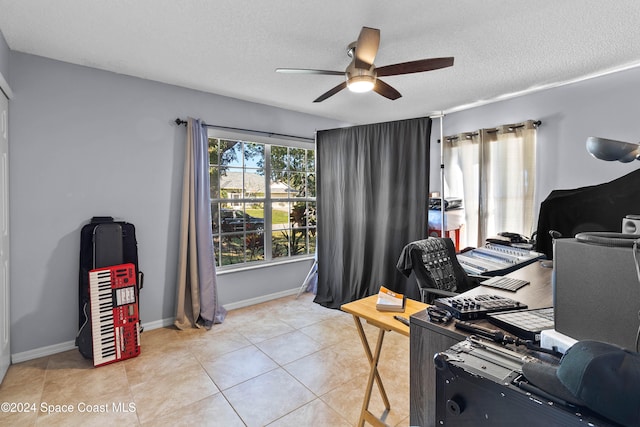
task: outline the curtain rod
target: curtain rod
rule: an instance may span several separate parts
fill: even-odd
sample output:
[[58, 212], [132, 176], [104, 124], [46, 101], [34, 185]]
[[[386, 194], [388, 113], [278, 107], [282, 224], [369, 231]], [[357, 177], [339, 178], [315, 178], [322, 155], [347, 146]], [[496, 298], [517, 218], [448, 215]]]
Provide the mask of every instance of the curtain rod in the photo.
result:
[[[508, 127], [509, 131], [513, 131], [514, 130], [525, 126], [524, 124], [521, 124], [517, 125], [504, 125]], [[458, 135], [454, 135], [444, 138], [448, 141], [453, 141], [458, 139]], [[479, 132], [465, 132], [464, 134], [470, 137], [479, 135]], [[533, 122], [534, 127], [538, 127], [543, 123], [539, 120]], [[489, 133], [494, 133], [498, 132], [498, 129], [487, 129], [486, 132]], [[442, 141], [438, 140], [437, 142], [439, 143]]]
[[[203, 122], [202, 126], [219, 129], [235, 131], [253, 133], [270, 137], [280, 137], [294, 139], [309, 141], [313, 142], [316, 140], [312, 138], [277, 133], [247, 129], [217, 125], [213, 125], [207, 124]], [[179, 118], [176, 118], [175, 123], [178, 125], [187, 125], [187, 121], [183, 120]]]
[[[521, 128], [525, 126], [525, 124], [521, 124], [517, 125], [507, 125], [509, 131], [512, 131], [516, 129]], [[540, 120], [532, 122], [535, 128], [536, 126], [536, 128], [540, 126], [542, 122]], [[498, 132], [498, 129], [490, 129], [486, 131], [489, 133], [494, 133]]]

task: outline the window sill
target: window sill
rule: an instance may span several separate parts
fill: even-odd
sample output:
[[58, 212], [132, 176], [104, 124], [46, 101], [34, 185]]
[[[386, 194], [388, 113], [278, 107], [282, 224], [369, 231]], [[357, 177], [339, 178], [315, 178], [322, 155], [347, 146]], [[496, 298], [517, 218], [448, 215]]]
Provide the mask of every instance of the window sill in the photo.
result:
[[314, 255], [306, 255], [293, 258], [289, 258], [285, 260], [281, 260], [259, 263], [252, 263], [252, 265], [230, 266], [220, 267], [216, 267], [216, 275], [220, 276], [222, 275], [235, 273], [252, 270], [272, 267], [282, 265], [307, 261], [314, 259]]

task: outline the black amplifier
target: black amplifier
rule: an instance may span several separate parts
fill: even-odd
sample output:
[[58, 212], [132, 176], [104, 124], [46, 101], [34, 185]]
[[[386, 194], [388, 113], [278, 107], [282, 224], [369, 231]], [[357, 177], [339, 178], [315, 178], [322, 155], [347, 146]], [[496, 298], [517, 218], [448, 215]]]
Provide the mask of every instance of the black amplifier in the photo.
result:
[[471, 320], [484, 318], [488, 313], [492, 313], [510, 310], [515, 310], [526, 309], [527, 305], [521, 303], [506, 297], [495, 295], [477, 295], [475, 296], [459, 296], [436, 299], [434, 302], [436, 306], [446, 309], [456, 318], [462, 320]]
[[529, 384], [522, 374], [522, 366], [525, 362], [535, 360], [533, 356], [516, 352], [504, 347], [472, 336], [443, 352], [436, 354], [434, 360], [436, 372], [436, 416], [435, 425], [442, 426], [468, 427], [487, 426], [496, 427], [517, 425], [534, 427], [565, 426], [581, 426], [613, 427], [618, 425], [595, 414], [587, 409], [574, 406], [544, 392]]

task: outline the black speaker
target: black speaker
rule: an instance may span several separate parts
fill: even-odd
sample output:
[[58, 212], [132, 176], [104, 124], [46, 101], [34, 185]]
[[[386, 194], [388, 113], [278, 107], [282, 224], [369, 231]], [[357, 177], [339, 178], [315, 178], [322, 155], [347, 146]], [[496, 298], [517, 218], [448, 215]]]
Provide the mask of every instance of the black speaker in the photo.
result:
[[602, 232], [580, 233], [575, 238], [565, 239], [556, 239], [554, 243], [554, 258], [553, 289], [555, 330], [577, 340], [597, 340], [619, 345], [636, 352], [636, 338], [640, 321], [640, 285], [634, 252], [640, 250], [636, 245], [640, 240], [640, 235]]

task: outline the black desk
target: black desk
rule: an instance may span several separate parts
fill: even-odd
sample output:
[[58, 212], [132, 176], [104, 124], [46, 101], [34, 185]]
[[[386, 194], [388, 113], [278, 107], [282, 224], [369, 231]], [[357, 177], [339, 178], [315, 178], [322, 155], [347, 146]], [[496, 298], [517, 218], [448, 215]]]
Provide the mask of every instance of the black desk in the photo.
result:
[[[425, 427], [435, 426], [435, 369], [433, 363], [433, 358], [436, 353], [446, 350], [455, 344], [465, 339], [468, 335], [454, 328], [453, 322], [445, 326], [429, 321], [425, 309], [410, 317], [410, 425]], [[488, 287], [480, 286], [463, 294], [468, 296], [484, 294], [492, 294], [501, 295], [518, 301], [525, 304], [532, 309], [552, 306], [552, 300], [551, 269], [542, 267], [538, 261], [511, 273], [507, 276], [528, 280], [530, 284], [521, 288], [516, 293]], [[486, 321], [476, 323], [495, 329], [497, 328]]]

